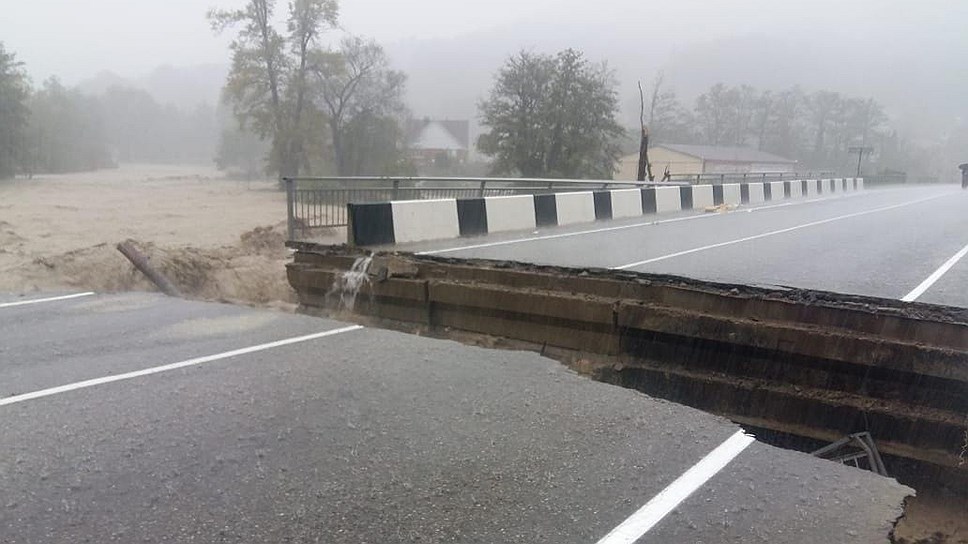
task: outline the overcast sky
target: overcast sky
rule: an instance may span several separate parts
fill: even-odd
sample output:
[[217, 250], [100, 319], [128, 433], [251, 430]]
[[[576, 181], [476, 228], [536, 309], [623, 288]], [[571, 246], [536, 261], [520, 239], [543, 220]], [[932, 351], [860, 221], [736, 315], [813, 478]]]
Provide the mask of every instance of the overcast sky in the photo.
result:
[[[662, 39], [662, 52], [697, 41], [758, 32], [790, 34], [821, 40], [847, 40], [851, 36], [894, 36], [896, 42], [908, 48], [923, 40], [927, 46], [948, 42], [952, 54], [965, 57], [968, 35], [963, 26], [968, 18], [968, 3], [964, 0], [853, 0], [391, 0], [343, 0], [342, 25], [350, 32], [371, 36], [384, 42], [451, 37], [529, 23], [560, 29], [563, 34], [581, 28], [595, 31], [603, 42], [645, 34]], [[37, 80], [55, 73], [70, 83], [105, 69], [127, 76], [137, 76], [161, 64], [185, 65], [226, 62], [228, 37], [214, 37], [204, 18], [210, 7], [241, 5], [243, 0], [4, 0], [0, 20], [0, 40], [17, 53]], [[516, 35], [500, 47], [514, 49], [521, 46], [541, 48], [543, 36]], [[845, 52], [858, 44], [844, 43]]]

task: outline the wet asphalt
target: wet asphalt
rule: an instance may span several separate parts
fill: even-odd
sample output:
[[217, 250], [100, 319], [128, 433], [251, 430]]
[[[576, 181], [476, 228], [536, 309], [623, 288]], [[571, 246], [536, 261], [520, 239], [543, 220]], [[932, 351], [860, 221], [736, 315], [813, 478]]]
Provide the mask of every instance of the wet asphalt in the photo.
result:
[[[0, 309], [0, 399], [9, 399], [0, 409], [0, 543], [161, 542], [533, 542], [584, 543], [597, 541], [739, 429], [721, 418], [576, 375], [559, 364], [532, 353], [490, 350], [388, 331], [363, 329], [10, 403], [19, 395], [348, 326], [331, 320], [137, 293], [108, 295]], [[641, 542], [884, 542], [908, 488], [866, 472], [755, 442], [648, 532]]]
[[[570, 227], [543, 229], [532, 233], [496, 235], [478, 238], [399, 245], [396, 249], [454, 257], [485, 258], [574, 267], [613, 268], [676, 275], [718, 282], [788, 286], [897, 299], [903, 298], [968, 244], [968, 192], [953, 184], [918, 187], [899, 187], [830, 195], [811, 200], [796, 199], [742, 207], [727, 213], [680, 213]], [[968, 307], [968, 257], [961, 259], [919, 298], [919, 302]]]

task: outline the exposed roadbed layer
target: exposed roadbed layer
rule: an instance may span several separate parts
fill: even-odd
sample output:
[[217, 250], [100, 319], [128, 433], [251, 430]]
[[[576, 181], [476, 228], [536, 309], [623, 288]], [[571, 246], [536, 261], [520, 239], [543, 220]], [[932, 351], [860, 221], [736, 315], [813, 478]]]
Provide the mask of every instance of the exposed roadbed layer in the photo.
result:
[[328, 246], [311, 243], [290, 241], [285, 245], [300, 252], [325, 256], [359, 257], [387, 255], [398, 256], [417, 262], [437, 263], [475, 268], [509, 270], [567, 277], [580, 277], [626, 281], [681, 288], [690, 288], [724, 295], [754, 297], [830, 307], [864, 311], [869, 313], [968, 325], [968, 308], [955, 307], [923, 303], [911, 303], [885, 298], [847, 294], [784, 286], [761, 286], [713, 282], [673, 275], [595, 268], [579, 268], [532, 264], [526, 262], [502, 260], [453, 258], [430, 255], [418, 255], [402, 252], [371, 252], [365, 249], [343, 245]]
[[[593, 269], [573, 269], [505, 261], [469, 260], [391, 253], [369, 253], [351, 248], [293, 244], [296, 253], [287, 273], [304, 309], [334, 309], [351, 298], [356, 313], [438, 331], [459, 331], [492, 335], [577, 352], [599, 366], [592, 375], [654, 395], [778, 431], [832, 442], [852, 432], [872, 432], [885, 453], [959, 470], [966, 428], [968, 369], [968, 313], [965, 309], [792, 288], [722, 284], [671, 276]], [[357, 281], [351, 286], [343, 280], [352, 269]]]

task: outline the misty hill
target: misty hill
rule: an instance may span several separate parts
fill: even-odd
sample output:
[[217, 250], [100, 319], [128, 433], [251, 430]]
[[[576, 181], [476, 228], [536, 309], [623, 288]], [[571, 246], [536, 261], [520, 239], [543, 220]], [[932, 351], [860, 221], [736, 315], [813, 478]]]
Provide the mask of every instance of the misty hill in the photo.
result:
[[214, 108], [218, 105], [221, 90], [228, 72], [228, 65], [212, 64], [177, 67], [169, 65], [160, 66], [143, 76], [132, 78], [126, 78], [109, 71], [103, 71], [79, 83], [78, 88], [85, 93], [99, 96], [112, 87], [128, 87], [146, 91], [158, 102], [165, 105], [172, 105], [185, 112], [191, 112], [203, 103]]
[[495, 73], [506, 57], [523, 48], [538, 52], [551, 52], [569, 47], [580, 49], [594, 62], [605, 61], [614, 69], [621, 84], [622, 121], [631, 126], [637, 123], [638, 110], [637, 79], [648, 85], [659, 68], [666, 73], [666, 83], [688, 104], [715, 83], [748, 84], [763, 90], [778, 90], [798, 85], [807, 91], [825, 89], [859, 97], [872, 97], [885, 105], [894, 125], [912, 137], [928, 139], [951, 126], [958, 117], [968, 118], [968, 70], [964, 70], [959, 55], [951, 55], [943, 37], [934, 39], [886, 31], [839, 35], [817, 40], [808, 28], [794, 27], [780, 29], [780, 34], [753, 33], [727, 38], [701, 40], [702, 32], [686, 35], [657, 31], [644, 36], [599, 26], [521, 23], [454, 37], [406, 40], [387, 44], [387, 49], [398, 68], [409, 74], [408, 102], [416, 115], [440, 118], [477, 118], [477, 102], [489, 91]]

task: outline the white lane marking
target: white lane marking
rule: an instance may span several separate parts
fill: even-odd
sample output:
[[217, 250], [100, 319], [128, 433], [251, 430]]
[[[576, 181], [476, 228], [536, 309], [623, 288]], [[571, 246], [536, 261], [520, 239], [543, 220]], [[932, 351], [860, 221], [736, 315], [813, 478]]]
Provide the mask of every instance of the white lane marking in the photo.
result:
[[[524, 238], [463, 246], [418, 252], [415, 255], [431, 255], [516, 244], [572, 237], [644, 227], [706, 218], [725, 216], [730, 214], [712, 213], [705, 213], [685, 217], [657, 220], [626, 225], [594, 229], [565, 233]], [[731, 213], [752, 213], [752, 212], [832, 200], [839, 200], [867, 194], [858, 192], [849, 195], [801, 200], [796, 202], [787, 202], [750, 208], [736, 211]]]
[[633, 544], [707, 481], [719, 472], [752, 443], [756, 439], [740, 430], [712, 451], [604, 537], [597, 544]]
[[357, 325], [267, 343], [187, 360], [179, 362], [126, 373], [82, 381], [0, 399], [0, 406], [4, 406], [77, 390], [169, 371], [238, 356], [317, 339], [362, 329], [363, 327]]
[[42, 303], [66, 300], [89, 296], [97, 294], [93, 292], [85, 292], [83, 293], [79, 293], [68, 295], [28, 300], [4, 303], [0, 303], [0, 308], [5, 308]]
[[908, 206], [931, 200], [948, 196], [947, 194], [943, 194], [894, 205], [882, 207], [811, 222], [755, 235], [686, 250], [614, 267], [615, 270], [623, 270], [695, 253], [759, 239], [777, 235], [851, 218]]
[[943, 264], [914, 289], [900, 300], [907, 302], [912, 302], [916, 300], [922, 295], [960, 260], [968, 253], [968, 245], [963, 248]]

